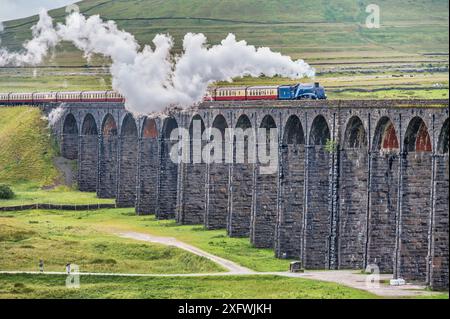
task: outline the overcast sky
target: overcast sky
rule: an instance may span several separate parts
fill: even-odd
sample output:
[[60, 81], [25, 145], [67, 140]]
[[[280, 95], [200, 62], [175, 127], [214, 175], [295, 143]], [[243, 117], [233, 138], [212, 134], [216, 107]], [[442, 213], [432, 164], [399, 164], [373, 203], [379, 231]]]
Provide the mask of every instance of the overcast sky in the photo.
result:
[[62, 7], [68, 4], [78, 2], [74, 0], [0, 0], [0, 21], [6, 21], [30, 16], [38, 13], [41, 8], [52, 9]]

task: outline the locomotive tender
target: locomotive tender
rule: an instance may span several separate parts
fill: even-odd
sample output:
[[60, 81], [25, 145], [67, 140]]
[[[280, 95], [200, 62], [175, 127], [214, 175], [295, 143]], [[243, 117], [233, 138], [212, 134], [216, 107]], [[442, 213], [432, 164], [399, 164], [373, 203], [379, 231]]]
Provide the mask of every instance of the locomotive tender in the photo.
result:
[[[263, 100], [287, 100], [310, 99], [327, 99], [323, 86], [316, 82], [313, 84], [303, 84], [272, 86], [229, 87], [222, 87], [208, 88], [203, 101]], [[23, 93], [0, 93], [0, 104], [34, 104], [47, 103], [70, 102], [124, 102], [124, 97], [116, 91], [75, 91], [73, 92], [45, 92]]]

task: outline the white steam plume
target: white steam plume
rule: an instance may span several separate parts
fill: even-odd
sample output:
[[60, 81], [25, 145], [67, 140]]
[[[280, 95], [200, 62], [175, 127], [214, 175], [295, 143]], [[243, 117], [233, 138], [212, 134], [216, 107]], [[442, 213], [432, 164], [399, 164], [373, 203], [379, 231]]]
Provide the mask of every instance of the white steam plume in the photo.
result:
[[35, 65], [41, 63], [43, 59], [47, 54], [49, 49], [55, 47], [59, 40], [57, 34], [53, 27], [52, 18], [48, 15], [46, 11], [41, 11], [39, 17], [38, 23], [32, 27], [32, 33], [33, 37], [32, 40], [26, 41], [23, 45], [24, 51], [19, 53], [13, 52], [8, 52], [7, 50], [0, 48], [0, 66], [9, 65], [14, 65], [18, 66], [27, 65]]
[[233, 77], [266, 75], [270, 77], [279, 75], [295, 79], [314, 76], [314, 70], [302, 60], [293, 61], [290, 57], [271, 51], [268, 47], [256, 48], [243, 41], [237, 41], [234, 35], [230, 34], [218, 45], [207, 47], [204, 34], [186, 34], [183, 41], [184, 52], [179, 56], [173, 57], [170, 53], [174, 43], [170, 36], [159, 34], [153, 40], [153, 47], [146, 45], [141, 49], [133, 35], [118, 28], [114, 21], [102, 21], [98, 15], [87, 18], [76, 11], [66, 17], [66, 24], [59, 24], [53, 29], [51, 18], [42, 11], [39, 23], [33, 30], [34, 39], [24, 44], [25, 49], [24, 53], [10, 53], [4, 50], [0, 54], [0, 65], [11, 64], [16, 65], [21, 63], [34, 64], [40, 63], [47, 50], [61, 41], [68, 41], [84, 52], [85, 56], [89, 57], [93, 54], [100, 54], [111, 58], [112, 64], [110, 68], [113, 88], [125, 96], [127, 109], [137, 114], [147, 114], [160, 111], [169, 106], [176, 105], [186, 107], [201, 101], [207, 87], [211, 83], [222, 80], [231, 81]]

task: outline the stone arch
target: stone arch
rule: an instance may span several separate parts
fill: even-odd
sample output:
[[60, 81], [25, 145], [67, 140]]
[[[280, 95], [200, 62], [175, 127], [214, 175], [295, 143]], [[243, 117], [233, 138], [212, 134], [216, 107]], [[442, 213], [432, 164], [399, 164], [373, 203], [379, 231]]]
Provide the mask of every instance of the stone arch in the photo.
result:
[[98, 131], [96, 122], [92, 114], [88, 113], [84, 118], [83, 124], [82, 127], [82, 135], [98, 135]]
[[178, 123], [174, 117], [168, 117], [164, 119], [162, 127], [160, 150], [160, 171], [158, 201], [156, 216], [159, 219], [166, 219], [175, 218], [176, 212], [177, 193], [178, 175], [178, 163], [170, 158], [173, 145], [178, 141], [171, 141], [170, 138], [172, 131], [178, 129]]
[[118, 132], [116, 122], [113, 116], [109, 113], [104, 117], [104, 119], [102, 125], [102, 135], [105, 136], [116, 136]]
[[416, 279], [425, 283], [427, 271], [428, 239], [429, 217], [431, 206], [431, 194], [432, 168], [431, 140], [425, 123], [422, 118], [416, 116], [411, 119], [406, 129], [404, 140], [404, 154], [401, 159], [402, 163], [401, 197], [402, 203], [400, 214], [400, 223], [402, 230], [399, 240], [400, 241], [396, 264], [398, 267], [394, 273], [402, 278], [409, 280]]
[[116, 122], [112, 114], [108, 113], [103, 119], [102, 128], [102, 133], [100, 141], [99, 160], [99, 172], [98, 181], [97, 196], [101, 198], [112, 198], [116, 197], [117, 189], [117, 174], [118, 134], [118, 130]]
[[288, 119], [284, 130], [283, 139], [283, 143], [284, 145], [295, 144], [305, 144], [305, 139], [303, 127], [299, 118], [295, 115], [291, 115]]
[[141, 138], [139, 141], [138, 178], [138, 182], [136, 206], [136, 212], [140, 215], [156, 214], [157, 206], [157, 184], [159, 167], [158, 142], [158, 133], [156, 121], [152, 118], [146, 117], [142, 126]]
[[[253, 175], [253, 165], [249, 160], [248, 154], [249, 150], [249, 136], [245, 135], [243, 143], [244, 153], [242, 162], [236, 160], [237, 139], [235, 135], [233, 138], [233, 164], [231, 168], [231, 176], [230, 181], [231, 185], [229, 195], [230, 203], [228, 213], [227, 232], [230, 237], [248, 237], [250, 232], [250, 225], [252, 201]], [[253, 129], [249, 116], [245, 114], [241, 114], [236, 122], [235, 128], [245, 130]]]
[[306, 203], [305, 212], [305, 228], [302, 249], [302, 259], [306, 268], [317, 269], [324, 269], [329, 268], [330, 264], [328, 249], [330, 245], [331, 225], [331, 215], [329, 211], [330, 197], [329, 198], [330, 172], [330, 167], [331, 153], [325, 147], [327, 141], [331, 139], [331, 133], [327, 121], [323, 115], [317, 115], [314, 119], [311, 125], [308, 144], [310, 146], [307, 151], [306, 163], [307, 167]]
[[171, 117], [167, 117], [169, 118], [164, 119], [162, 131], [162, 137], [165, 139], [170, 139], [171, 132], [175, 129], [179, 128], [178, 127], [178, 124], [175, 118]]
[[344, 135], [344, 148], [362, 148], [367, 147], [367, 135], [362, 120], [357, 116], [352, 116], [348, 122], [346, 128]]
[[421, 118], [416, 116], [410, 121], [405, 134], [404, 143], [404, 152], [432, 152], [432, 146], [430, 136], [427, 127], [425, 123]]
[[138, 132], [135, 120], [131, 114], [127, 114], [124, 118], [122, 122], [121, 129], [121, 136], [136, 136], [137, 138], [138, 133], [136, 132]]
[[142, 137], [145, 138], [157, 138], [158, 136], [158, 132], [157, 125], [155, 119], [147, 117], [144, 121], [144, 123], [142, 129]]
[[[261, 173], [262, 166], [267, 166], [267, 163], [261, 163], [260, 155], [264, 153], [259, 148], [265, 146], [258, 139], [258, 162], [256, 172], [256, 178], [254, 208], [252, 212], [251, 229], [250, 238], [253, 245], [260, 248], [274, 248], [277, 207], [277, 181], [278, 163], [270, 163], [277, 165], [277, 170], [271, 173]], [[262, 118], [259, 128], [266, 130], [265, 140], [266, 155], [271, 155], [272, 159], [279, 159], [268, 152], [272, 151], [270, 144], [278, 141], [272, 141], [270, 131], [277, 128], [275, 120], [271, 115], [267, 114]], [[275, 150], [278, 156], [278, 147]]]
[[118, 207], [134, 207], [136, 203], [137, 166], [138, 158], [138, 132], [136, 122], [131, 113], [128, 113], [122, 120], [121, 130], [119, 144], [119, 164], [117, 183], [117, 195], [116, 202]]
[[81, 191], [96, 191], [97, 187], [98, 159], [98, 131], [96, 122], [92, 114], [88, 113], [84, 118], [81, 131], [80, 142], [80, 150], [78, 176], [78, 186]]
[[309, 145], [326, 145], [327, 141], [331, 139], [330, 129], [324, 116], [320, 115], [317, 115], [314, 119], [311, 126], [309, 138]]
[[[211, 126], [221, 132], [221, 149], [212, 149], [210, 152], [212, 157], [220, 153], [220, 162], [216, 161], [210, 161], [208, 172], [208, 199], [205, 218], [205, 225], [207, 229], [216, 229], [225, 228], [226, 226], [228, 203], [228, 181], [229, 167], [225, 157], [226, 153], [229, 149], [226, 144], [225, 134], [228, 127], [227, 121], [222, 114], [218, 114], [214, 119]], [[215, 146], [220, 147], [217, 143]]]
[[202, 150], [206, 142], [202, 140], [202, 136], [205, 129], [205, 124], [201, 114], [196, 114], [192, 116], [189, 126], [189, 134], [190, 148], [189, 153], [190, 159], [188, 163], [183, 163], [183, 188], [182, 199], [184, 203], [180, 209], [177, 217], [177, 221], [183, 224], [203, 224], [205, 219], [205, 213], [206, 209], [205, 204], [206, 190], [205, 186], [206, 182], [206, 166], [202, 158]]
[[376, 125], [372, 148], [376, 151], [383, 150], [399, 150], [399, 142], [394, 124], [390, 118], [386, 116], [381, 117]]
[[78, 125], [75, 117], [72, 113], [68, 113], [64, 120], [62, 133], [61, 144], [61, 153], [63, 157], [73, 160], [78, 158], [78, 137], [79, 139]]
[[291, 115], [288, 119], [285, 125], [283, 137], [283, 143], [281, 151], [282, 163], [281, 168], [280, 181], [281, 193], [280, 191], [281, 200], [275, 237], [275, 252], [277, 257], [301, 259], [301, 246], [303, 231], [303, 220], [305, 169], [305, 140], [304, 131], [300, 120], [297, 115]]
[[349, 268], [350, 269], [358, 269], [364, 267], [365, 248], [367, 235], [366, 227], [367, 217], [368, 160], [367, 151], [367, 135], [362, 120], [357, 116], [353, 116], [348, 120], [343, 137], [343, 147], [340, 153], [340, 198], [339, 227], [338, 256], [337, 260], [339, 269]]
[[223, 161], [225, 161], [225, 157], [226, 147], [225, 143], [226, 143], [225, 135], [226, 129], [229, 127], [225, 118], [222, 114], [218, 114], [214, 119], [212, 124], [212, 128], [216, 128], [217, 129], [221, 132], [222, 136], [222, 157]]
[[[205, 128], [205, 124], [203, 119], [200, 114], [195, 114], [191, 119], [189, 127], [190, 150], [189, 155], [190, 153], [190, 163], [194, 163], [194, 160], [198, 162], [202, 160], [201, 155], [202, 157], [201, 151], [202, 150], [198, 148], [203, 145], [202, 140], [202, 136], [204, 132]], [[198, 125], [196, 121], [199, 121], [200, 127], [200, 132], [195, 132], [194, 129], [196, 129], [195, 125]]]
[[398, 157], [399, 145], [399, 141], [393, 121], [387, 116], [382, 116], [377, 122], [374, 133], [372, 147], [373, 153], [371, 157], [371, 183], [369, 203], [371, 209], [368, 222], [367, 254], [366, 259], [366, 264], [376, 264], [382, 272], [393, 272], [396, 234], [396, 219], [398, 200], [399, 161]]
[[440, 154], [447, 154], [449, 151], [449, 118], [447, 118], [444, 123], [441, 129], [438, 140], [437, 151]]

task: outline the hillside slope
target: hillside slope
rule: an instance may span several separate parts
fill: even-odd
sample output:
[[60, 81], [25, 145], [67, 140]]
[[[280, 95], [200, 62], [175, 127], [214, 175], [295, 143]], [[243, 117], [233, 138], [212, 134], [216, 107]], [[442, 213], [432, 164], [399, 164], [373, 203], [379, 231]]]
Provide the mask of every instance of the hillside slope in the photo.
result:
[[[141, 43], [150, 43], [155, 33], [170, 33], [176, 39], [176, 48], [181, 49], [180, 39], [187, 32], [204, 32], [212, 43], [216, 43], [230, 32], [235, 32], [238, 37], [256, 45], [266, 45], [286, 53], [298, 56], [310, 53], [352, 51], [402, 51], [406, 53], [426, 52], [430, 53], [443, 52], [448, 53], [448, 1], [444, 0], [413, 1], [405, 0], [379, 0], [382, 27], [378, 29], [367, 29], [364, 25], [367, 14], [364, 9], [373, 1], [365, 0], [342, 0], [338, 1], [316, 0], [207, 0], [116, 0], [112, 1], [100, 0], [86, 0], [78, 3], [81, 11], [87, 15], [99, 14], [105, 19], [114, 19], [120, 27], [134, 34]], [[2, 43], [13, 48], [19, 48], [21, 43], [30, 36], [30, 26], [38, 20], [34, 17], [6, 22], [2, 39]], [[62, 21], [66, 10], [62, 8], [49, 12], [58, 21]], [[67, 46], [63, 48], [71, 53], [72, 49]]]
[[46, 122], [40, 118], [43, 116], [39, 109], [28, 107], [0, 107], [0, 183], [7, 183], [14, 184], [26, 182], [41, 186], [48, 185], [52, 183], [58, 175], [58, 173], [53, 164], [52, 160], [56, 153]]
[[[135, 35], [140, 44], [150, 44], [156, 33], [169, 33], [175, 40], [174, 52], [181, 52], [182, 38], [188, 32], [201, 32], [207, 35], [210, 44], [219, 43], [230, 31], [255, 46], [268, 46], [275, 51], [279, 51], [295, 59], [303, 58], [317, 70], [316, 80], [321, 82], [327, 87], [330, 98], [448, 98], [448, 25], [448, 0], [376, 0], [380, 8], [381, 28], [372, 30], [365, 26], [367, 5], [374, 2], [370, 0], [194, 0], [87, 0], [78, 3], [81, 11], [86, 15], [100, 14], [101, 18], [115, 20], [119, 27]], [[95, 55], [92, 60], [86, 61], [80, 52], [68, 43], [63, 43], [37, 68], [0, 68], [0, 91], [95, 90], [111, 89], [111, 80], [108, 70], [109, 61]], [[11, 49], [20, 49], [23, 42], [31, 37], [30, 27], [38, 20], [36, 16], [4, 23], [5, 31], [0, 35], [3, 45]], [[273, 79], [262, 78], [239, 81], [242, 85], [285, 83], [287, 79]], [[56, 22], [64, 21], [65, 8], [50, 11]]]

